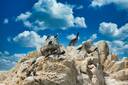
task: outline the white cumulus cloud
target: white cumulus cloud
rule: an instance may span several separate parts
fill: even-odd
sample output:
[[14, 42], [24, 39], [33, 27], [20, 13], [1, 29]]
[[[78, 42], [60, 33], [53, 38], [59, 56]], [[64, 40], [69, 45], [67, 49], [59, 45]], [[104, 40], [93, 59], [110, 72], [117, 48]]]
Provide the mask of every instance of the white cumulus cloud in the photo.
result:
[[92, 0], [91, 5], [93, 7], [99, 7], [110, 4], [114, 4], [120, 8], [127, 9], [128, 7], [128, 0]]
[[87, 25], [85, 23], [85, 19], [82, 17], [76, 17], [74, 22], [76, 23], [76, 26], [80, 27], [78, 26], [83, 27], [87, 27]]
[[104, 35], [112, 37], [118, 39], [123, 39], [128, 38], [128, 23], [127, 23], [119, 28], [117, 24], [109, 22], [110, 23], [106, 22], [102, 22], [100, 25], [99, 30], [99, 32], [103, 34]]
[[76, 7], [77, 10], [82, 9], [85, 7], [82, 5]]
[[29, 12], [25, 12], [27, 13], [21, 13], [18, 17], [17, 15], [17, 20], [24, 20], [24, 21], [28, 19], [32, 14]]
[[98, 38], [96, 33], [92, 34], [87, 40], [82, 42], [83, 43], [85, 43], [86, 41], [90, 41], [95, 44], [97, 43], [93, 42]]
[[67, 36], [67, 39], [71, 40], [75, 38], [77, 36], [75, 34], [71, 34]]
[[97, 34], [92, 34], [92, 36], [87, 40], [95, 41], [93, 40], [97, 39]]
[[86, 25], [84, 17], [74, 17], [73, 13], [73, 9], [70, 5], [66, 5], [62, 3], [58, 2], [55, 0], [39, 0], [38, 2], [34, 4], [32, 11], [33, 12], [29, 12], [23, 13], [18, 16], [16, 20], [18, 21], [22, 21], [25, 26], [35, 30], [43, 30], [48, 28], [53, 29], [58, 28], [62, 29], [66, 29], [72, 27], [79, 27], [86, 28]]
[[45, 36], [42, 37], [35, 32], [33, 31], [25, 31], [19, 34], [13, 38], [13, 41], [19, 43], [23, 46], [26, 47], [35, 48], [39, 48], [43, 45], [45, 40], [47, 36], [43, 35]]
[[126, 57], [128, 57], [124, 55], [128, 55], [128, 44], [127, 44], [120, 40], [115, 40], [113, 41], [107, 41], [108, 45], [109, 45], [110, 49], [111, 52], [120, 56]]
[[3, 24], [8, 24], [9, 23], [9, 19], [5, 18], [3, 22]]

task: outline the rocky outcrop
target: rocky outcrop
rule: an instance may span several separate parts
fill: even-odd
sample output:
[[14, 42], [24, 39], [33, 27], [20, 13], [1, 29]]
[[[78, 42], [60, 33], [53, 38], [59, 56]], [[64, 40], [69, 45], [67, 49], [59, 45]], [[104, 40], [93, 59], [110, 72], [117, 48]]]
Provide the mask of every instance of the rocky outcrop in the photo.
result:
[[124, 69], [119, 71], [118, 71], [114, 73], [111, 75], [110, 76], [115, 79], [120, 80], [128, 80], [128, 69]]
[[[5, 73], [0, 73], [0, 85], [128, 85], [128, 58], [123, 59], [119, 60], [117, 56], [112, 54], [113, 55], [109, 54], [109, 49], [107, 44], [105, 41], [101, 41], [96, 45], [89, 46], [89, 48], [84, 49], [84, 44], [82, 45], [83, 49], [76, 49], [78, 48], [72, 46], [68, 46], [67, 48], [62, 47], [64, 46], [59, 46], [59, 52], [57, 47], [53, 50], [51, 46], [50, 49], [45, 48], [41, 48], [44, 50], [40, 50], [34, 51], [25, 56], [21, 58], [14, 68], [10, 71]], [[60, 52], [64, 52], [62, 54], [58, 53]], [[40, 53], [42, 52], [40, 51], [45, 52], [47, 53]], [[49, 53], [46, 52], [51, 52]]]
[[114, 79], [110, 77], [105, 77], [106, 84], [109, 85], [128, 85], [128, 81], [122, 81]]
[[1, 72], [0, 75], [0, 83], [5, 80], [6, 80], [7, 76], [8, 78], [9, 72]]
[[123, 58], [124, 66], [124, 68], [128, 68], [128, 58]]
[[104, 41], [100, 41], [97, 45], [98, 47], [100, 60], [101, 63], [104, 63], [105, 59], [106, 61], [108, 54], [109, 56], [109, 48], [106, 42]]
[[28, 61], [28, 60], [24, 62], [20, 63], [19, 68], [15, 69], [13, 72], [14, 75], [10, 81], [10, 78], [7, 78], [5, 81], [5, 85], [77, 85], [77, 71], [74, 65], [75, 65], [73, 61], [68, 60], [58, 61], [60, 60], [56, 61], [51, 59], [49, 60], [45, 59], [42, 55], [41, 57], [37, 58], [36, 62], [34, 64], [30, 64], [31, 62], [32, 61]]

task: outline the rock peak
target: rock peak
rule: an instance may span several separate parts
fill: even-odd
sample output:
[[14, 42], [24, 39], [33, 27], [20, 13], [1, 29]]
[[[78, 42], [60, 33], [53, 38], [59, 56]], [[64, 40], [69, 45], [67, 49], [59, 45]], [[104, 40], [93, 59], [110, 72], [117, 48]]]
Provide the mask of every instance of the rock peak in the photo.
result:
[[128, 58], [122, 59], [123, 60], [118, 60], [118, 56], [115, 54], [109, 54], [109, 49], [108, 45], [105, 41], [101, 41], [95, 45], [91, 44], [93, 43], [86, 41], [88, 42], [83, 43], [80, 47], [76, 48], [73, 46], [69, 46], [65, 48], [64, 46], [58, 44], [53, 42], [57, 42], [53, 39], [53, 41], [51, 41], [47, 40], [46, 45], [40, 49], [29, 53], [25, 56], [21, 58], [14, 68], [10, 71], [2, 73], [0, 73], [0, 85], [128, 85]]

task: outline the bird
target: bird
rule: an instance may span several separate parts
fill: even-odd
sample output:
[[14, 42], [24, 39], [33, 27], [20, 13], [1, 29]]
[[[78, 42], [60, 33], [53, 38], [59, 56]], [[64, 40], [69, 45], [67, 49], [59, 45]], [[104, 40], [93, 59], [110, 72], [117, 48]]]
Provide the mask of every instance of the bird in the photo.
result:
[[51, 37], [48, 35], [46, 39], [47, 40]]
[[75, 46], [76, 42], [77, 43], [79, 35], [79, 31], [76, 35], [76, 37], [70, 40], [72, 41], [69, 42], [69, 46]]

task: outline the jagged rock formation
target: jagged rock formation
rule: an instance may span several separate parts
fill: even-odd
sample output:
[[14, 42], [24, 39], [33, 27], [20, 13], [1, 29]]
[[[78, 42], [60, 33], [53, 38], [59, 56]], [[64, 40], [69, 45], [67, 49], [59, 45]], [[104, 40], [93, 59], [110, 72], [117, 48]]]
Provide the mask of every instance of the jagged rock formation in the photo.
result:
[[107, 57], [109, 54], [109, 49], [107, 43], [104, 41], [100, 42], [98, 44], [99, 55], [100, 53], [99, 57], [100, 55], [100, 62], [101, 64], [105, 62], [104, 61], [108, 58]]
[[[48, 51], [46, 51], [42, 48], [44, 51], [38, 50], [30, 53], [26, 56], [22, 57], [16, 65], [11, 71], [3, 73], [0, 73], [0, 85], [128, 85], [128, 58], [122, 59], [123, 60], [118, 60], [117, 56], [113, 54], [109, 54], [109, 48], [106, 42], [104, 41], [102, 41], [97, 44], [98, 45], [93, 45], [86, 47], [85, 47], [83, 43], [82, 48], [83, 49], [79, 49], [75, 47], [71, 46], [69, 46], [66, 48], [62, 46], [59, 46], [60, 53], [62, 51], [64, 51], [64, 53], [58, 56], [58, 52], [56, 52], [56, 49], [52, 51], [51, 50], [46, 48]], [[48, 54], [47, 52], [49, 52], [52, 54], [47, 55]], [[92, 50], [88, 52], [87, 50]], [[46, 58], [45, 54], [46, 55], [48, 56]], [[42, 52], [46, 52], [46, 53], [42, 53]]]

